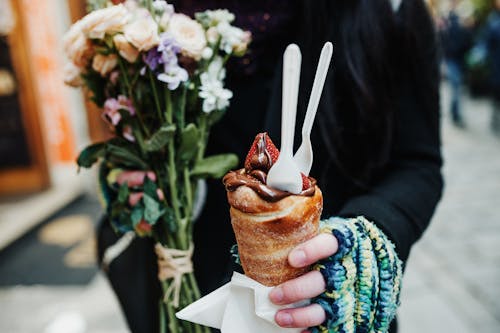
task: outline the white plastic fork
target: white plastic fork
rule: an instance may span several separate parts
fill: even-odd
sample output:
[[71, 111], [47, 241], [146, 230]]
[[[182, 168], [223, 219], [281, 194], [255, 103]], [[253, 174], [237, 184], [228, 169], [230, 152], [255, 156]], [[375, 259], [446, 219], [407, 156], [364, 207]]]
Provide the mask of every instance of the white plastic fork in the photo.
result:
[[326, 42], [321, 53], [308, 105], [307, 110], [302, 129], [302, 142], [293, 159], [301, 172], [308, 176], [310, 172], [313, 162], [313, 151], [310, 136], [324, 85], [330, 64], [333, 52], [333, 46], [331, 42]]
[[290, 44], [285, 51], [284, 55], [283, 76], [282, 107], [282, 126], [280, 154], [278, 159], [268, 172], [267, 181], [267, 185], [274, 188], [296, 194], [302, 192], [302, 180], [299, 169], [295, 163], [293, 157], [293, 147], [298, 95], [300, 77], [301, 55], [299, 47], [294, 44]]

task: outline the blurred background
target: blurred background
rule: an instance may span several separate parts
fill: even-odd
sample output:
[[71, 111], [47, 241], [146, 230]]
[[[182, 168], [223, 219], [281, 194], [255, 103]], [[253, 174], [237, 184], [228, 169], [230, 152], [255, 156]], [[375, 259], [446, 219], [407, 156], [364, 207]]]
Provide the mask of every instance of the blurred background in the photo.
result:
[[[127, 327], [116, 300], [103, 274], [96, 264], [94, 231], [101, 212], [93, 171], [78, 172], [74, 160], [78, 151], [91, 141], [97, 141], [108, 135], [98, 112], [81, 93], [63, 85], [64, 58], [61, 38], [72, 22], [85, 15], [85, 0], [0, 0], [0, 310], [0, 332], [126, 333]], [[399, 316], [401, 333], [424, 332], [500, 332], [500, 134], [500, 4], [499, 0], [429, 0], [442, 44], [442, 71], [443, 75], [441, 100], [445, 193], [429, 229], [414, 249], [408, 263]], [[487, 52], [495, 42], [497, 53]]]

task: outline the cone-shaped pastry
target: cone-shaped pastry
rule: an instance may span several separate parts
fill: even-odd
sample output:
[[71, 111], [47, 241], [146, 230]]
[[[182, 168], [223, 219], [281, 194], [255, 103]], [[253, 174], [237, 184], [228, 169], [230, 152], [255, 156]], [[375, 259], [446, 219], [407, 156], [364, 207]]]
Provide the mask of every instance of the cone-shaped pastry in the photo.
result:
[[303, 176], [303, 192], [297, 195], [267, 187], [265, 181], [267, 172], [272, 164], [277, 158], [278, 152], [268, 137], [266, 133], [258, 135], [247, 157], [244, 169], [228, 173], [224, 178], [229, 202], [232, 225], [236, 236], [240, 257], [245, 274], [251, 278], [267, 286], [274, 286], [304, 274], [309, 268], [295, 269], [288, 264], [288, 255], [294, 247], [317, 235], [322, 208], [322, 195], [314, 179]]

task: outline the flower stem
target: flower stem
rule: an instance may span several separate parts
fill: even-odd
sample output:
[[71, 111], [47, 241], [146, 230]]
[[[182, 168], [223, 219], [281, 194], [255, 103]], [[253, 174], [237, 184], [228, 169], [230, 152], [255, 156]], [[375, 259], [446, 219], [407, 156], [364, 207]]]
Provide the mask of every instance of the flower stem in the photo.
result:
[[168, 125], [173, 123], [173, 111], [171, 97], [171, 93], [167, 86], [166, 85], [164, 89], [165, 101], [165, 108], [166, 106], [165, 115]]
[[159, 318], [160, 316], [159, 329], [160, 333], [166, 333], [166, 326], [165, 309], [165, 305], [163, 300], [161, 298], [159, 301]]
[[136, 111], [137, 117], [138, 117], [141, 129], [143, 130], [147, 137], [150, 137], [150, 133], [143, 119], [141, 110], [138, 106], [135, 100], [135, 98], [133, 98], [133, 91], [128, 76], [127, 71], [124, 64], [122, 60], [119, 56], [118, 58], [118, 62], [120, 69], [121, 75], [122, 77], [128, 93], [127, 94], [129, 98], [131, 98], [133, 104]]
[[192, 216], [193, 203], [192, 188], [190, 177], [189, 169], [185, 166], [183, 169], [184, 180], [185, 192], [187, 203], [185, 210], [185, 217], [189, 222]]
[[[176, 317], [175, 318], [175, 313], [173, 308], [169, 301], [165, 302], [165, 300], [161, 299], [160, 302], [163, 308], [163, 310], [160, 314], [160, 329], [161, 327], [162, 321], [165, 321], [165, 307], [166, 309], [168, 320], [168, 326], [169, 330], [168, 333], [180, 333], [181, 331], [179, 330], [178, 321]], [[168, 287], [168, 283], [165, 281], [161, 282], [163, 294], [167, 291]], [[165, 332], [160, 330], [161, 333], [167, 333]]]
[[204, 114], [200, 116], [199, 126], [200, 136], [198, 143], [198, 150], [197, 161], [201, 160], [203, 157], [205, 153], [206, 144], [207, 136], [207, 118]]
[[[180, 207], [178, 198], [177, 181], [177, 170], [175, 160], [175, 150], [174, 141], [170, 140], [168, 144], [168, 162], [166, 170], [168, 175], [171, 200], [172, 207], [174, 211], [175, 218], [179, 226], [178, 236], [179, 244], [183, 250], [187, 249], [189, 245], [185, 238], [186, 222], [181, 216], [180, 211]], [[165, 87], [164, 94], [165, 92], [166, 109], [165, 113], [167, 124], [173, 124], [173, 111], [170, 91]]]
[[162, 122], [162, 117], [163, 119], [161, 112], [161, 108], [158, 94], [155, 80], [154, 79], [153, 74], [151, 70], [148, 70], [149, 77], [152, 89], [154, 99], [157, 111], [158, 117], [159, 117], [159, 121]]

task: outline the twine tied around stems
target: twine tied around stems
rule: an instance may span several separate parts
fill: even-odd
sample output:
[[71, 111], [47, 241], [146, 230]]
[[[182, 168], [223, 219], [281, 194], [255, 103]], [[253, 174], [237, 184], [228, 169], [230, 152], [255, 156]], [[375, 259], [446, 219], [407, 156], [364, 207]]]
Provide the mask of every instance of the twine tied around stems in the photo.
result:
[[182, 276], [193, 272], [192, 256], [194, 249], [194, 245], [191, 243], [188, 250], [182, 250], [169, 248], [157, 243], [155, 249], [158, 259], [158, 277], [160, 281], [165, 281], [169, 279], [173, 279], [173, 281], [165, 292], [164, 299], [165, 302], [169, 300], [173, 294], [173, 300], [172, 305], [176, 308], [178, 307], [182, 281]]

